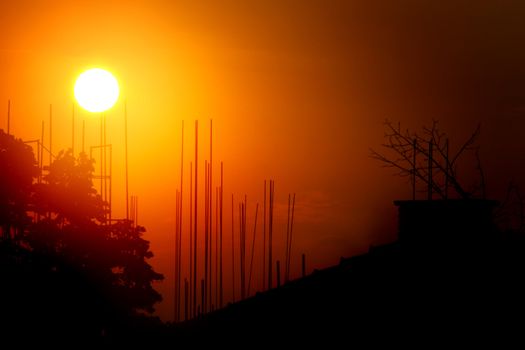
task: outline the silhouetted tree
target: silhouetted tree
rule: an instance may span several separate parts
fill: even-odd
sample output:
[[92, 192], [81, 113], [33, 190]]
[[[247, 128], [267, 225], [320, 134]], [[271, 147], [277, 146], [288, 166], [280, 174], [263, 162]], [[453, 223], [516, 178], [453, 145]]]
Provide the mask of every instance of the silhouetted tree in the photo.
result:
[[[423, 127], [423, 131], [419, 133], [401, 129], [400, 122], [396, 125], [387, 120], [384, 124], [386, 129], [385, 134], [386, 142], [382, 145], [386, 153], [380, 153], [371, 148], [371, 157], [380, 161], [387, 167], [391, 167], [398, 170], [397, 174], [403, 177], [409, 177], [413, 183], [416, 178], [431, 188], [432, 192], [443, 198], [447, 198], [449, 189], [454, 190], [460, 198], [471, 198], [476, 196], [485, 197], [485, 180], [479, 156], [479, 147], [476, 143], [480, 132], [479, 124], [472, 133], [455, 152], [449, 149], [449, 140], [447, 134], [438, 129], [438, 122], [434, 121], [431, 127]], [[473, 154], [479, 178], [478, 183], [468, 189], [459, 176], [458, 167], [460, 161], [469, 151]]]
[[31, 147], [25, 144], [19, 139], [0, 130], [0, 172], [1, 176], [0, 187], [0, 228], [2, 239], [10, 239], [16, 237], [18, 233], [22, 232], [30, 220], [27, 214], [29, 204], [29, 200], [31, 196], [33, 179], [38, 174], [38, 170], [35, 159], [33, 155]]
[[39, 172], [30, 147], [0, 130], [0, 223], [3, 237], [0, 241], [0, 284], [7, 287], [0, 288], [0, 304], [15, 323], [18, 314], [26, 314], [25, 318], [18, 321], [31, 331], [54, 332], [62, 333], [69, 332], [85, 337], [97, 337], [122, 327], [138, 317], [154, 311], [154, 305], [163, 298], [151, 285], [156, 281], [162, 280], [163, 276], [155, 271], [147, 260], [153, 256], [148, 241], [143, 238], [145, 229], [126, 220], [107, 222], [104, 214], [109, 209], [93, 186], [93, 162], [83, 153], [76, 159], [70, 151], [60, 153], [49, 167], [46, 175], [38, 182]]

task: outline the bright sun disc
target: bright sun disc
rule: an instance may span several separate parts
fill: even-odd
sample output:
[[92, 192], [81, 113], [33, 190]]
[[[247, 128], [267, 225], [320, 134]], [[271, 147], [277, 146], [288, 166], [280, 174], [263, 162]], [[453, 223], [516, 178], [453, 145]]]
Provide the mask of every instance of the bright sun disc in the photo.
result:
[[116, 78], [109, 72], [105, 70], [96, 68], [85, 71], [77, 78], [74, 89], [74, 95], [80, 106], [90, 112], [96, 113], [105, 111], [111, 108], [117, 101], [119, 94], [119, 87]]

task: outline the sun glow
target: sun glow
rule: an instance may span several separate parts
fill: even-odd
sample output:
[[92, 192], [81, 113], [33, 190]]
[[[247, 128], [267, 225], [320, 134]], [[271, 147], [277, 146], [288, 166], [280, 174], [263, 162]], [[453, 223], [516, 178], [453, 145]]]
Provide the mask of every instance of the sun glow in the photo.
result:
[[96, 113], [105, 111], [111, 108], [116, 102], [119, 96], [119, 87], [116, 78], [109, 72], [105, 70], [96, 68], [85, 71], [77, 78], [74, 89], [74, 95], [80, 106], [90, 112]]

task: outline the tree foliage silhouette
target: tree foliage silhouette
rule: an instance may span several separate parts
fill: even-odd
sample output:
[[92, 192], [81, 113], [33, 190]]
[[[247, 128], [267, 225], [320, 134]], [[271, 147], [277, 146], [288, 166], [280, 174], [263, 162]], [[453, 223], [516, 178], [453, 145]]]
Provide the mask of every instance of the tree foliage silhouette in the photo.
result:
[[33, 179], [37, 176], [38, 171], [31, 147], [25, 144], [11, 135], [6, 134], [3, 130], [0, 130], [0, 172], [2, 181], [0, 181], [0, 227], [3, 239], [9, 239], [14, 238], [18, 233], [23, 231], [25, 226], [30, 222], [27, 213], [32, 192], [32, 187]]
[[[25, 297], [33, 300], [19, 300], [53, 318], [60, 321], [61, 326], [87, 329], [93, 334], [100, 334], [100, 330], [118, 326], [124, 319], [155, 311], [153, 306], [163, 298], [151, 284], [164, 278], [154, 270], [147, 260], [153, 256], [148, 241], [143, 238], [146, 229], [126, 220], [107, 222], [104, 214], [108, 207], [93, 186], [93, 162], [83, 153], [76, 159], [71, 151], [61, 152], [47, 169], [47, 174], [38, 182], [39, 172], [30, 147], [0, 130], [0, 164], [2, 171], [0, 186], [0, 215], [3, 237], [0, 243], [1, 262], [6, 262], [0, 270], [3, 279], [12, 291], [11, 296]], [[36, 288], [42, 289], [38, 295], [25, 292]], [[23, 285], [24, 293], [20, 293]]]

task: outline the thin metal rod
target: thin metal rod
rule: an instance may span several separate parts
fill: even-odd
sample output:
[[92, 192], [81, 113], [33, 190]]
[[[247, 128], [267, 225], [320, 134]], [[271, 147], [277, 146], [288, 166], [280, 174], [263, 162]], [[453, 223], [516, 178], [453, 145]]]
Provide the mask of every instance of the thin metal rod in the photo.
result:
[[268, 272], [268, 289], [272, 289], [272, 272], [273, 268], [272, 253], [272, 245], [273, 223], [273, 208], [274, 186], [274, 181], [270, 179], [269, 207], [269, 228], [268, 247], [269, 251]]
[[232, 204], [231, 209], [231, 214], [232, 212], [231, 219], [232, 219], [231, 224], [232, 234], [231, 239], [232, 247], [231, 252], [232, 250], [232, 258], [231, 262], [232, 266], [232, 294], [233, 298], [232, 299], [234, 303], [236, 299], [235, 296], [235, 257], [234, 230], [234, 226], [235, 228], [234, 219], [234, 196], [232, 193], [231, 204]]
[[220, 189], [219, 218], [220, 222], [219, 227], [219, 307], [222, 308], [223, 306], [223, 163], [221, 160], [221, 170], [220, 185]]
[[215, 266], [214, 270], [215, 282], [215, 305], [218, 305], [219, 297], [218, 292], [219, 294], [218, 281], [219, 283], [218, 269], [219, 265], [218, 256], [219, 258], [218, 245], [219, 240], [218, 237], [218, 222], [219, 214], [218, 216], [219, 198], [219, 187], [216, 187], [215, 206], [215, 231], [216, 235], [215, 244]]
[[212, 265], [212, 258], [213, 234], [213, 179], [212, 175], [213, 167], [213, 119], [210, 119], [210, 160], [208, 172], [208, 188], [208, 204], [209, 208], [208, 212], [209, 218], [209, 223], [208, 227], [209, 231], [209, 249], [208, 251], [210, 255], [209, 260], [208, 259], [210, 265], [209, 268], [210, 275], [208, 276], [209, 280], [209, 289], [210, 293], [209, 298], [210, 306], [211, 304], [211, 300], [212, 292], [211, 294], [213, 272]]
[[198, 128], [198, 121], [195, 121], [195, 181], [194, 204], [194, 233], [193, 237], [194, 241], [194, 253], [193, 257], [194, 261], [194, 279], [193, 284], [194, 282], [193, 299], [193, 311], [194, 315], [196, 314], [197, 310], [196, 311], [197, 305], [197, 284], [196, 286], [197, 280], [196, 274], [197, 270], [197, 224], [197, 220], [198, 214], [197, 216], [198, 188]]
[[135, 196], [135, 226], [138, 226], [139, 224], [139, 197], [137, 196]]
[[263, 269], [262, 278], [263, 282], [262, 287], [263, 285], [263, 292], [266, 288], [266, 206], [267, 198], [266, 194], [267, 184], [266, 180], [264, 180], [264, 200], [263, 221], [263, 263], [262, 261]]
[[250, 267], [248, 283], [248, 289], [247, 293], [248, 297], [250, 295], [250, 291], [252, 275], [255, 248], [256, 234], [257, 223], [258, 213], [258, 209], [259, 203], [257, 203], [256, 206], [255, 217], [254, 228], [252, 244]]
[[44, 121], [42, 121], [41, 132], [41, 138], [40, 157], [40, 165], [39, 163], [40, 171], [40, 183], [42, 180], [43, 163], [43, 159], [44, 153], [43, 154], [44, 147], [44, 135], [45, 125]]
[[109, 145], [109, 192], [109, 222], [111, 225], [112, 219], [112, 145]]
[[208, 188], [209, 182], [208, 183], [209, 177], [209, 169], [207, 161], [205, 159], [205, 210], [204, 214], [205, 218], [205, 244], [204, 251], [205, 249], [204, 255], [205, 253], [204, 260], [204, 273], [205, 289], [204, 287], [205, 299], [204, 297], [205, 302], [202, 309], [205, 314], [207, 311], [208, 295], [209, 283], [208, 285], [209, 267], [209, 222], [209, 208], [208, 204], [209, 198]]
[[124, 134], [125, 138], [124, 142], [125, 150], [125, 187], [126, 215], [126, 219], [129, 220], [129, 190], [128, 157], [128, 126], [127, 119], [128, 121], [127, 106], [127, 101], [124, 101]]
[[85, 153], [85, 120], [83, 120], [82, 129], [82, 152]]
[[284, 278], [286, 283], [288, 280], [288, 256], [289, 248], [290, 224], [290, 220], [291, 200], [291, 195], [289, 194], [288, 202], [287, 221], [286, 241], [285, 260], [285, 274]]
[[52, 163], [52, 106], [50, 103], [49, 110], [49, 165], [53, 164]]
[[[190, 218], [189, 241], [189, 277], [190, 275], [189, 290], [190, 305], [191, 307], [193, 298], [192, 294], [193, 290], [193, 269], [194, 271], [193, 264], [193, 243], [192, 239], [193, 235], [193, 206], [192, 208], [193, 200], [193, 164], [194, 163], [190, 162], [190, 206], [189, 204], [190, 212]], [[190, 318], [194, 316], [194, 312], [190, 306]]]
[[71, 150], [72, 148], [72, 154], [74, 158], [75, 154], [75, 103], [73, 103], [72, 108], [72, 145]]
[[100, 118], [100, 175], [100, 195], [102, 199], [103, 200], [104, 200], [103, 195], [103, 147], [103, 117], [101, 113]]
[[177, 264], [178, 272], [177, 270], [178, 278], [178, 294], [179, 292], [178, 308], [179, 312], [178, 317], [179, 321], [181, 317], [181, 297], [180, 293], [181, 287], [181, 275], [182, 267], [181, 269], [182, 261], [182, 223], [183, 213], [182, 209], [183, 203], [183, 183], [184, 145], [184, 121], [182, 121], [181, 140], [181, 153], [180, 176], [180, 190], [179, 195], [178, 218], [179, 216], [178, 225], [178, 259]]
[[288, 254], [287, 253], [288, 258], [287, 265], [287, 272], [286, 281], [289, 281], [290, 277], [291, 259], [292, 246], [293, 228], [294, 221], [295, 201], [295, 192], [293, 196], [291, 215], [291, 221], [290, 226]]
[[173, 318], [174, 322], [179, 322], [179, 282], [180, 276], [178, 273], [178, 259], [179, 233], [178, 231], [179, 227], [178, 223], [179, 219], [179, 192], [180, 191], [176, 190], [175, 215], [175, 220], [174, 259], [174, 291]]
[[[107, 205], [108, 201], [108, 194], [107, 189], [108, 185], [107, 180], [107, 153], [106, 132], [106, 116], [107, 115], [103, 114], [103, 155], [104, 153], [103, 160], [103, 169], [104, 175], [103, 173], [104, 181], [104, 200]], [[108, 218], [108, 214], [111, 209], [112, 208], [108, 207], [108, 210], [105, 215], [106, 219]]]

